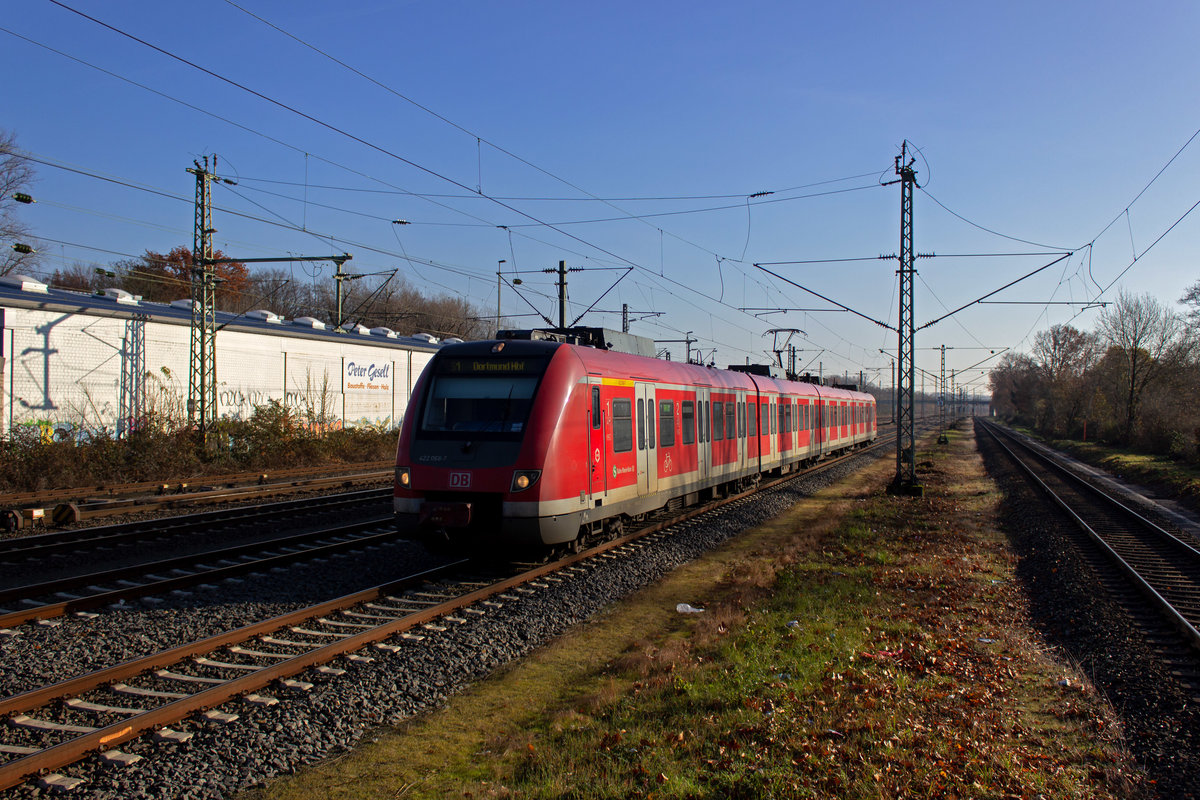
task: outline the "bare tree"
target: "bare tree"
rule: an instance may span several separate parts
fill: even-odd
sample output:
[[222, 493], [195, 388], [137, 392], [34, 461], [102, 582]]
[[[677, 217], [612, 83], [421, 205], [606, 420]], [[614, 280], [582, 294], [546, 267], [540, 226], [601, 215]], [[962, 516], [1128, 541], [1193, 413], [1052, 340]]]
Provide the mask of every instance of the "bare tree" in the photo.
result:
[[1149, 295], [1135, 296], [1122, 292], [1116, 302], [1102, 313], [1098, 325], [1100, 334], [1110, 347], [1108, 357], [1117, 358], [1122, 366], [1120, 381], [1123, 410], [1123, 425], [1122, 438], [1127, 442], [1131, 441], [1138, 420], [1139, 408], [1148, 388], [1170, 375], [1187, 361], [1195, 347], [1195, 340], [1189, 336], [1184, 318]]
[[1200, 280], [1189, 287], [1179, 302], [1184, 305], [1191, 307], [1186, 315], [1192, 322], [1200, 322]]
[[301, 316], [313, 316], [313, 301], [310, 283], [297, 279], [291, 270], [281, 267], [258, 268], [251, 273], [249, 294], [254, 300], [249, 304], [253, 308], [265, 308], [291, 320]]
[[50, 284], [56, 288], [65, 289], [88, 293], [102, 290], [113, 283], [105, 276], [111, 273], [94, 265], [76, 261], [71, 266], [55, 270], [50, 279]]
[[1042, 381], [1037, 427], [1048, 433], [1068, 434], [1083, 411], [1090, 394], [1087, 375], [1100, 356], [1096, 336], [1067, 325], [1054, 325], [1048, 330], [1036, 334], [1033, 350]]
[[1039, 391], [1039, 372], [1037, 364], [1028, 355], [1010, 352], [1003, 355], [999, 363], [990, 373], [989, 378], [993, 404], [998, 414], [1006, 417], [1032, 421], [1035, 416], [1036, 397]]
[[13, 249], [18, 245], [32, 248], [37, 247], [31, 236], [31, 229], [17, 217], [16, 210], [20, 204], [15, 197], [19, 193], [28, 193], [34, 177], [33, 169], [17, 148], [15, 134], [0, 129], [0, 249], [0, 276], [36, 265], [38, 258], [36, 251], [27, 253]]
[[[364, 276], [343, 282], [342, 311], [345, 324], [362, 324], [369, 328], [387, 327], [403, 335], [426, 332], [445, 338], [455, 336], [465, 339], [480, 339], [491, 333], [490, 320], [484, 320], [481, 311], [463, 297], [450, 295], [426, 296], [389, 272]], [[266, 268], [251, 273], [248, 295], [254, 297], [250, 307], [269, 309], [287, 318], [311, 316], [333, 325], [337, 316], [336, 287], [332, 280], [310, 281], [304, 278], [297, 279], [294, 272], [280, 268]]]

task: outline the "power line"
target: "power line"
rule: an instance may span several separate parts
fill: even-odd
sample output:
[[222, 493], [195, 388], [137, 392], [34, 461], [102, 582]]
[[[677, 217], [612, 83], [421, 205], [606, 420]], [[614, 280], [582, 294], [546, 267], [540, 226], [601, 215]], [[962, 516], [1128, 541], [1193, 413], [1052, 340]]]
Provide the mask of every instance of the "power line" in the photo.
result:
[[[229, 215], [299, 233], [305, 233], [329, 242], [338, 242], [391, 257], [401, 258], [468, 277], [483, 278], [482, 274], [470, 272], [464, 268], [456, 268], [446, 264], [427, 259], [397, 254], [391, 251], [336, 236], [332, 234], [324, 234], [300, 227], [286, 220], [282, 222], [252, 215], [232, 209], [218, 206], [214, 209]], [[146, 186], [38, 157], [23, 151], [17, 151], [20, 157], [47, 166], [166, 198], [190, 204], [192, 199], [178, 196], [162, 190]]]
[[921, 326], [916, 330], [922, 330], [958, 313], [963, 310], [988, 298], [1020, 282], [1025, 280], [1070, 257], [1074, 253], [1068, 253], [1051, 262], [1040, 267], [986, 294], [979, 298], [961, 306], [958, 308]]
[[[634, 219], [650, 225], [646, 220], [648, 215], [635, 215], [615, 205], [611, 200], [599, 197], [566, 179], [545, 169], [510, 151], [423, 105], [386, 84], [286, 30], [230, 0], [225, 0], [228, 4], [281, 34], [333, 62], [378, 87], [434, 117], [475, 140], [478, 148], [484, 143], [502, 153], [564, 184], [596, 201], [603, 202], [622, 214], [621, 218], [607, 221], [621, 221], [625, 219]], [[742, 259], [728, 259], [692, 241], [670, 232], [673, 238], [710, 254], [717, 258], [719, 263], [724, 259], [736, 264]], [[875, 175], [875, 171], [847, 178], [831, 180], [780, 190], [780, 192], [789, 192], [805, 188]], [[760, 192], [747, 196], [747, 203], [751, 198], [774, 192]], [[553, 228], [570, 224], [582, 224], [584, 223], [548, 223]], [[624, 263], [645, 269], [632, 261], [621, 259]], [[476, 190], [477, 195], [484, 196], [480, 185]], [[469, 192], [470, 188], [457, 183], [462, 188]], [[739, 268], [745, 278], [750, 276]], [[665, 233], [658, 227], [660, 237]], [[697, 213], [695, 212], [677, 212], [681, 213]]]
[[[624, 216], [581, 220], [560, 221], [552, 223], [542, 223], [554, 226], [559, 226], [617, 222], [628, 220], [642, 220], [654, 218], [720, 211], [743, 208], [743, 203], [696, 209], [682, 210], [636, 214], [626, 212]], [[872, 184], [868, 186], [862, 186], [785, 198], [779, 198], [757, 202], [748, 205], [754, 206], [827, 196], [878, 188], [878, 184]], [[508, 227], [529, 227], [529, 224], [518, 224]], [[728, 260], [741, 263], [742, 259], [727, 259]]]
[[818, 259], [764, 262], [755, 262], [753, 266], [758, 267], [767, 266], [842, 263], [873, 261], [895, 259], [895, 255], [880, 255], [872, 257], [861, 257], [826, 259]]
[[[504, 226], [500, 226], [508, 229], [528, 227], [560, 226], [643, 220], [657, 217], [676, 216], [705, 213], [741, 208], [741, 204], [636, 214], [629, 213], [624, 216], [581, 220], [567, 220], [550, 223], [518, 223]], [[386, 217], [369, 214], [279, 193], [260, 188], [246, 187], [250, 190], [293, 201], [328, 209], [375, 219], [386, 220]], [[875, 184], [868, 186], [776, 199], [752, 204], [757, 205], [792, 201], [875, 188]], [[468, 223], [451, 223], [408, 220], [412, 224], [443, 226], [498, 227], [490, 222]], [[366, 190], [377, 193], [410, 195], [425, 198], [446, 195], [433, 195], [408, 192], [396, 193], [379, 190]], [[296, 186], [302, 185], [294, 182], [278, 182]], [[451, 197], [469, 198], [465, 195], [455, 195]], [[537, 198], [509, 198], [514, 199], [528, 200]], [[247, 179], [239, 177], [239, 184]], [[477, 199], [489, 199], [476, 196]]]
[[[429, 174], [442, 179], [468, 192], [469, 188], [463, 184], [387, 150], [328, 123], [322, 121], [301, 111], [202, 67], [128, 33], [81, 12], [57, 0], [50, 0], [56, 5], [124, 37], [130, 39], [174, 60], [194, 68], [228, 84], [313, 122], [329, 130], [349, 138]], [[545, 227], [549, 227], [564, 236], [612, 257], [620, 262], [645, 270], [650, 275], [654, 275], [651, 271], [636, 263], [585, 240], [560, 229], [551, 224], [547, 224], [530, 215], [503, 202], [497, 202], [501, 206]], [[315, 235], [320, 235], [293, 225], [285, 225], [243, 213], [229, 211], [244, 218]], [[387, 251], [367, 246], [359, 245], [360, 248], [393, 255]], [[701, 249], [707, 249], [671, 233], [672, 237], [678, 239]], [[355, 244], [346, 240], [331, 236], [325, 237], [331, 241], [343, 241], [347, 243]], [[427, 261], [433, 267], [445, 269], [445, 265]], [[466, 274], [471, 277], [482, 277], [476, 274], [461, 272], [459, 274]], [[658, 276], [679, 286], [679, 282], [660, 276]], [[739, 259], [725, 259], [735, 264], [740, 263]], [[465, 213], [455, 208], [456, 213]], [[661, 234], [668, 233], [658, 229]], [[710, 300], [714, 298], [702, 295]], [[723, 304], [720, 300], [716, 300], [719, 304]]]
[[[415, 167], [445, 180], [469, 192], [470, 188], [460, 183], [444, 177], [437, 173], [407, 160], [397, 154], [391, 153], [369, 142], [359, 139], [351, 134], [336, 127], [320, 121], [296, 109], [294, 109], [233, 81], [218, 74], [190, 62], [121, 30], [76, 10], [57, 0], [50, 0], [56, 5], [77, 15], [85, 18], [113, 32], [137, 42], [175, 60], [185, 64], [214, 77], [220, 80], [261, 98], [266, 101], [311, 120], [320, 125], [328, 129], [346, 136], [393, 157], [405, 163], [409, 163]], [[158, 91], [154, 90], [105, 70], [100, 70], [107, 74], [112, 75], [122, 80], [153, 92], [156, 94], [180, 103], [188, 107], [229, 123], [274, 142], [279, 143], [297, 152], [305, 152], [306, 157], [308, 154], [300, 148], [287, 144], [246, 126], [238, 124], [217, 115], [214, 115], [195, 106], [184, 102]], [[574, 236], [564, 231], [559, 230], [550, 225], [557, 232], [577, 241], [586, 246], [593, 248], [609, 255], [621, 262], [627, 264], [632, 264], [638, 268], [646, 271], [649, 276], [655, 274], [644, 267], [606, 250], [583, 239]], [[316, 234], [303, 228], [299, 228], [295, 226], [284, 226], [274, 222], [238, 212], [230, 212], [240, 216], [249, 219], [276, 225], [282, 227], [288, 227], [289, 229], [320, 236], [323, 238], [327, 238], [331, 241], [340, 241], [332, 236], [326, 237], [321, 234]], [[719, 257], [719, 255], [696, 243], [679, 236], [671, 232], [657, 229], [661, 235], [667, 234], [680, 241]], [[338, 167], [374, 180], [379, 180], [373, 176], [369, 176], [357, 171], [336, 163], [324, 159], [320, 159]], [[508, 208], [516, 213], [536, 221], [536, 218], [510, 206], [504, 203], [498, 203], [503, 207]], [[446, 269], [445, 265], [440, 264], [432, 261], [423, 261], [436, 268]], [[65, 56], [71, 59], [96, 69], [98, 68], [72, 56]], [[450, 208], [449, 210], [469, 216], [474, 216], [459, 209]], [[678, 282], [661, 275], [659, 277], [664, 279], [676, 285], [682, 285]], [[387, 251], [368, 247], [368, 249], [378, 252], [382, 252], [389, 255], [394, 255]], [[481, 277], [481, 276], [459, 271], [459, 274], [466, 274], [470, 277]], [[706, 295], [701, 294], [702, 297], [723, 304], [719, 301]], [[534, 241], [541, 241], [534, 237], [530, 237], [526, 234], [519, 234]], [[822, 183], [834, 182], [847, 179], [834, 179], [836, 180], [825, 182], [818, 182], [818, 184], [808, 184], [811, 185], [818, 185]], [[731, 259], [725, 259], [736, 265], [741, 260]], [[789, 189], [779, 191], [792, 191], [801, 187], [793, 187]], [[18, 37], [35, 44], [39, 44], [24, 37]], [[355, 243], [344, 240], [339, 240], [353, 245], [357, 243]], [[739, 268], [745, 277], [749, 277], [744, 271]], [[486, 199], [493, 199], [483, 194], [480, 194]], [[425, 199], [429, 196], [417, 194]], [[579, 254], [581, 257], [588, 258], [592, 257]], [[413, 261], [406, 256], [404, 260]], [[503, 228], [507, 229], [506, 226], [496, 226]], [[57, 53], [51, 48], [45, 48]], [[362, 249], [362, 245], [356, 245]], [[692, 287], [685, 287], [690, 290]], [[380, 181], [386, 185], [385, 181]], [[623, 209], [618, 209], [625, 213]], [[541, 242], [548, 245], [550, 243]], [[510, 229], [510, 237], [512, 232]], [[44, 47], [44, 45], [37, 45]], [[578, 187], [572, 187], [578, 189]]]
[[[227, 77], [69, 6], [59, 0], [47, 0], [63, 9], [86, 19], [102, 27], [151, 49], [171, 59], [204, 73], [209, 76], [333, 132], [436, 178], [469, 192], [469, 187], [456, 180], [374, 143]], [[502, 201], [495, 199], [480, 191], [480, 195], [486, 197], [502, 207], [541, 226], [548, 227], [569, 238], [632, 266], [639, 266], [634, 262], [593, 243], [589, 242]]]
[[[518, 202], [542, 202], [587, 203], [693, 201], [744, 198], [749, 195], [744, 192], [725, 194], [609, 197], [527, 196], [493, 195], [496, 199]], [[401, 190], [390, 190], [306, 183], [265, 178], [239, 176], [239, 183], [244, 184], [250, 182], [354, 193], [377, 194], [441, 198], [446, 199], [470, 199], [487, 200], [475, 192], [458, 194], [417, 192]], [[877, 173], [869, 172], [840, 178], [825, 180], [785, 189], [772, 190], [768, 193], [775, 195], [807, 188], [869, 177]]]
[[1200, 205], [1200, 200], [1198, 200], [1160, 235], [1140, 254], [1136, 255], [1133, 259], [1096, 297], [1102, 296], [1142, 258]]
[[1001, 233], [997, 231], [974, 222], [952, 210], [946, 206], [923, 187], [917, 186], [924, 194], [936, 204], [948, 213], [962, 221], [978, 229], [1002, 238], [1022, 243], [1045, 248], [1050, 250], [1063, 251], [1068, 248], [1045, 244]]
[[756, 265], [759, 269], [799, 289], [815, 296], [840, 308], [886, 329], [895, 330], [895, 328], [884, 322], [878, 320], [806, 287], [792, 281], [756, 263]]
[[1090, 240], [1089, 244], [1093, 243], [1124, 215], [1128, 216], [1128, 211], [1137, 201], [1158, 179], [1183, 152], [1200, 134], [1199, 128], [1191, 136], [1143, 188], [1125, 207], [1121, 212], [1097, 234]]
[[[614, 205], [612, 201], [601, 198], [568, 180], [508, 150], [425, 106], [390, 86], [295, 35], [285, 30], [281, 27], [239, 5], [231, 0], [226, 0], [226, 3], [301, 45], [315, 52], [376, 86], [432, 116], [466, 135], [475, 139], [478, 146], [484, 143], [501, 153], [589, 197], [593, 200], [604, 203], [625, 216], [622, 218], [645, 219], [636, 215], [632, 215], [624, 209]], [[675, 237], [702, 250], [707, 250], [699, 245], [671, 234]], [[638, 266], [633, 262], [608, 253], [629, 265]], [[451, 180], [450, 182], [469, 192], [470, 188]], [[479, 187], [477, 195], [486, 196]], [[532, 217], [528, 217], [538, 224], [544, 224]], [[864, 173], [860, 178], [876, 173]], [[501, 201], [497, 198], [490, 198], [497, 202]], [[720, 258], [717, 253], [709, 253]], [[794, 189], [787, 189], [782, 191], [791, 191]]]
[[[437, 201], [438, 197], [456, 197], [460, 195], [443, 195], [417, 192], [400, 188], [375, 175], [365, 173], [348, 166], [312, 153], [258, 130], [116, 73], [65, 52], [36, 41], [6, 28], [0, 27], [1, 31], [43, 49], [194, 111], [264, 139], [268, 141], [346, 172], [382, 184], [399, 195], [416, 197], [451, 212], [476, 220], [481, 224], [494, 227], [494, 223], [463, 210]], [[480, 199], [489, 199], [476, 194], [460, 196]], [[363, 189], [359, 191], [373, 191]]]

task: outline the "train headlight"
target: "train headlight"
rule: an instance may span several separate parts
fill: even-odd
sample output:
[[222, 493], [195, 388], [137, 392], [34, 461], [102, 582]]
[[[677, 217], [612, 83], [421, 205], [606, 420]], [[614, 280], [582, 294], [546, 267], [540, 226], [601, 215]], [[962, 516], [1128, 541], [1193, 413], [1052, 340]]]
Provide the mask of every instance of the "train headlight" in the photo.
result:
[[397, 466], [395, 470], [395, 482], [397, 486], [405, 489], [410, 488], [411, 482], [410, 467], [405, 467]]
[[536, 483], [540, 477], [541, 470], [519, 470], [514, 473], [511, 488], [512, 493], [519, 492], [525, 490]]

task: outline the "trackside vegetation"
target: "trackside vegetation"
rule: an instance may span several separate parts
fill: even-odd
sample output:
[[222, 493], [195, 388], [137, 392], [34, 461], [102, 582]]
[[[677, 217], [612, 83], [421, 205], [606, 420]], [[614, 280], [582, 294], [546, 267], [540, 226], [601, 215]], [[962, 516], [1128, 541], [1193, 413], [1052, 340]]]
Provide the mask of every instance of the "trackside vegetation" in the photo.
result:
[[256, 407], [247, 420], [219, 419], [208, 448], [198, 447], [194, 433], [174, 415], [150, 415], [138, 429], [119, 437], [111, 429], [90, 429], [85, 436], [60, 436], [36, 426], [15, 428], [9, 437], [0, 438], [0, 492], [16, 492], [113, 483], [187, 479], [230, 472], [386, 460], [395, 458], [396, 430], [371, 426], [340, 429], [274, 402]]
[[[983, 472], [969, 430], [954, 430], [947, 444], [919, 454], [919, 468], [926, 495], [921, 499], [888, 497], [883, 490], [894, 468], [886, 459], [628, 599], [601, 619], [574, 629], [535, 655], [453, 699], [445, 710], [384, 731], [357, 751], [243, 796], [243, 800], [330, 798], [825, 798], [1136, 798], [1150, 796], [1123, 745], [1116, 717], [1076, 669], [1057, 660], [1033, 631], [1014, 571], [1014, 559], [996, 529], [997, 493]], [[680, 600], [705, 609], [701, 614], [677, 613]]]

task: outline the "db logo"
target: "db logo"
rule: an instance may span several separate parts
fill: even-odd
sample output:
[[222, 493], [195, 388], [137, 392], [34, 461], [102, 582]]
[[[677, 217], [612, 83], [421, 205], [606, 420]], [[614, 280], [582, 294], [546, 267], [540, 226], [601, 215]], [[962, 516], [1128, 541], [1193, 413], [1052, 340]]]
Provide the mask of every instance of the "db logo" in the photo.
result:
[[601, 460], [601, 451], [598, 447], [594, 452], [593, 456], [596, 464], [600, 464]]
[[449, 478], [449, 484], [450, 488], [459, 488], [461, 489], [470, 488], [471, 482], [471, 472], [451, 472]]

